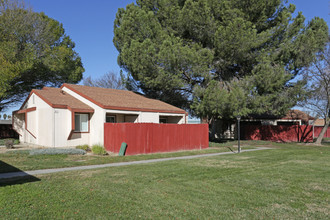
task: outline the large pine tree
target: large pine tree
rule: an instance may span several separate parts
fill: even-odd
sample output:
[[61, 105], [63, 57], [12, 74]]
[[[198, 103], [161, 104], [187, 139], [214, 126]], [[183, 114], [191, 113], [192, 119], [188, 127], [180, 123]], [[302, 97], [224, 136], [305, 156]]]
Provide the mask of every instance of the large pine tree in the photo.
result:
[[82, 79], [82, 74], [84, 71], [80, 56], [74, 51], [75, 43], [66, 35], [62, 24], [42, 13], [37, 13], [25, 7], [23, 1], [17, 0], [0, 0], [0, 111], [21, 100], [33, 89], [40, 88], [47, 85], [54, 86], [58, 86], [65, 82], [76, 83]]
[[127, 5], [126, 9], [119, 9], [116, 16], [113, 41], [119, 52], [118, 60], [119, 64], [128, 74], [126, 82], [129, 89], [141, 91], [150, 97], [160, 99], [178, 106], [190, 109], [192, 113], [203, 117], [224, 118], [232, 118], [239, 114], [243, 116], [252, 113], [282, 114], [295, 105], [304, 83], [297, 79], [303, 67], [309, 65], [315, 57], [315, 53], [323, 48], [328, 38], [328, 28], [326, 23], [323, 19], [316, 17], [307, 23], [301, 12], [294, 17], [295, 6], [280, 0], [137, 0], [136, 4]]

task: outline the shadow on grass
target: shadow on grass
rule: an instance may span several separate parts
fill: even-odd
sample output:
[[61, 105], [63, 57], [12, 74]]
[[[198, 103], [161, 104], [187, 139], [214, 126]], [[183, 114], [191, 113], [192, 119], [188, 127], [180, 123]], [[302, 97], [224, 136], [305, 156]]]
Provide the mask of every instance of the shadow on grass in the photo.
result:
[[22, 184], [30, 182], [40, 181], [40, 179], [31, 175], [28, 174], [23, 171], [0, 160], [0, 166], [1, 170], [6, 170], [6, 173], [0, 173], [0, 187], [2, 187], [10, 185]]
[[236, 141], [233, 139], [210, 139], [210, 142], [218, 143], [221, 144]]

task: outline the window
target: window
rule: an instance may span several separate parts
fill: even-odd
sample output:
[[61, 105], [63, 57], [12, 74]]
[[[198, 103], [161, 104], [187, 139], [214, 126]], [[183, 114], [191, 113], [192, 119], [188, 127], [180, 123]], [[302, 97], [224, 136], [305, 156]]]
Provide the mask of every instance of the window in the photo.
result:
[[160, 117], [159, 119], [159, 123], [169, 123], [167, 121], [167, 117]]
[[89, 132], [88, 129], [89, 125], [88, 127], [89, 120], [88, 122], [88, 114], [75, 114], [75, 132]]
[[299, 122], [295, 121], [279, 121], [278, 120], [277, 125], [299, 125]]
[[106, 123], [115, 123], [116, 121], [116, 116], [112, 116], [108, 115], [106, 117]]

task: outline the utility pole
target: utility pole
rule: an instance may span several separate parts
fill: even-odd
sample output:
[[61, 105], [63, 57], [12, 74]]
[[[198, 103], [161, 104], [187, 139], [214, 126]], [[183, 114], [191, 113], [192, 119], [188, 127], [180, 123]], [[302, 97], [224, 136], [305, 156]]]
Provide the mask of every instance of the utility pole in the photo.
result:
[[238, 140], [238, 153], [242, 152], [241, 151], [240, 144], [240, 121], [241, 117], [239, 114], [237, 117], [237, 124], [238, 130], [237, 128], [238, 134], [237, 132]]

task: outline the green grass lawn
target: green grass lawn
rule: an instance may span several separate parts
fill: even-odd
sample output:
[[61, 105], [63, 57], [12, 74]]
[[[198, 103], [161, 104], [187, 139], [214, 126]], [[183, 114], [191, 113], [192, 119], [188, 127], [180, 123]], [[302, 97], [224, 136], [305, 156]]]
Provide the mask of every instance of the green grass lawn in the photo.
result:
[[[158, 158], [175, 157], [190, 155], [204, 154], [213, 153], [223, 152], [227, 152], [231, 150], [237, 150], [237, 148], [231, 146], [234, 142], [230, 142], [225, 144], [210, 143], [211, 147], [207, 149], [202, 150], [186, 151], [171, 153], [140, 155], [119, 157], [120, 156], [110, 156], [76, 155], [29, 155], [29, 150], [16, 150], [5, 153], [0, 153], [0, 163], [3, 162], [11, 166], [0, 166], [0, 173], [13, 172], [17, 169], [24, 170], [24, 171], [31, 170], [53, 168], [71, 167], [76, 166], [90, 165], [110, 163], [132, 161], [152, 159]], [[249, 149], [254, 147], [247, 144], [243, 145], [243, 149]], [[263, 144], [261, 142], [257, 144]]]
[[12, 184], [8, 183], [0, 186], [0, 219], [139, 219], [288, 219], [329, 219], [330, 213], [330, 146], [310, 146], [294, 144], [271, 144], [275, 149], [195, 159], [172, 161], [158, 163], [61, 173], [37, 176], [41, 181]]

